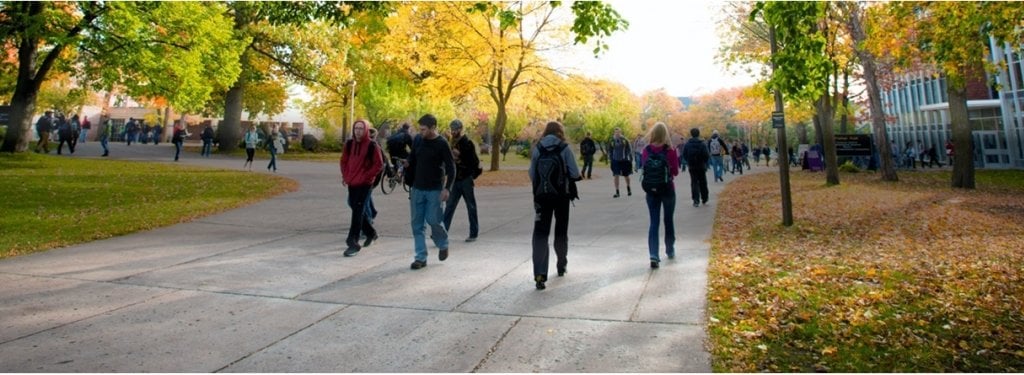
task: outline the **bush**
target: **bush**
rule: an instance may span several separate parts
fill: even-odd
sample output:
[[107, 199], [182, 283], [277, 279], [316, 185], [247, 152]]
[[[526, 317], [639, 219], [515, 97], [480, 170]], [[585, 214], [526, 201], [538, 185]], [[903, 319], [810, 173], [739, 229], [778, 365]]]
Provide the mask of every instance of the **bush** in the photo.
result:
[[861, 168], [860, 168], [851, 161], [853, 160], [847, 160], [846, 162], [839, 166], [839, 171], [843, 172], [852, 173], [857, 173], [861, 172]]
[[319, 140], [314, 136], [310, 134], [304, 134], [301, 140], [302, 147], [304, 150], [312, 152], [316, 150], [319, 144]]

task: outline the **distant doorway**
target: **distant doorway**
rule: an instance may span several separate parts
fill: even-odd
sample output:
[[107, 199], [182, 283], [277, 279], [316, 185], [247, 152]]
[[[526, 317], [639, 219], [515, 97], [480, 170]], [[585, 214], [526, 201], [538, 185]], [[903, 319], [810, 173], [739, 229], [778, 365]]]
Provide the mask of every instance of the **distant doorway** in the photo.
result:
[[975, 151], [975, 167], [995, 169], [1007, 169], [1012, 167], [1010, 160], [1010, 153], [1005, 134], [1000, 131], [973, 131], [973, 139]]

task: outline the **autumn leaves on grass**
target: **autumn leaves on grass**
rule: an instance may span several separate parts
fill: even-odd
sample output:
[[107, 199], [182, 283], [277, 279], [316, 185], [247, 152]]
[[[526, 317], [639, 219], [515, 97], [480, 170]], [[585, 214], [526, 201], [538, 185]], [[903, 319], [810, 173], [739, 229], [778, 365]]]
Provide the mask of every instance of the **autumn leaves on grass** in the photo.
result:
[[1019, 185], [1024, 173], [980, 171], [978, 191], [948, 189], [948, 173], [903, 173], [900, 183], [882, 183], [873, 175], [843, 175], [843, 185], [826, 188], [820, 174], [793, 173], [794, 227], [780, 226], [777, 176], [767, 174], [747, 177], [730, 184], [721, 195], [709, 271], [709, 328], [716, 371], [858, 371], [880, 372], [927, 371], [1024, 371], [1024, 252], [1024, 189]]

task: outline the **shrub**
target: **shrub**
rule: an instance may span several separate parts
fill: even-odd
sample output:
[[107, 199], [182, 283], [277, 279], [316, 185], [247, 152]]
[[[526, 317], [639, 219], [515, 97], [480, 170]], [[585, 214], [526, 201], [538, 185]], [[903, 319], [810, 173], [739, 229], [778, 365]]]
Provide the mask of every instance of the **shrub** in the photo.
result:
[[857, 173], [861, 172], [861, 168], [860, 168], [854, 164], [851, 160], [847, 160], [846, 162], [839, 166], [839, 171], [843, 172], [852, 173]]

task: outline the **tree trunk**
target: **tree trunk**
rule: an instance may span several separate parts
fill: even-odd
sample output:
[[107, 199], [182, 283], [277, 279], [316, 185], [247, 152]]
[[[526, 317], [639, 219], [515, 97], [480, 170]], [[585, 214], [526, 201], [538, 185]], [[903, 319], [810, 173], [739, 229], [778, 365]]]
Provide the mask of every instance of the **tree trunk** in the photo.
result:
[[826, 172], [826, 185], [831, 186], [840, 184], [838, 169], [838, 162], [836, 154], [836, 150], [834, 130], [834, 113], [831, 100], [828, 94], [823, 94], [817, 104], [820, 121], [820, 129], [824, 155], [823, 154]]
[[219, 141], [219, 150], [223, 153], [227, 154], [233, 151], [237, 148], [240, 137], [242, 104], [245, 85], [244, 72], [228, 92], [225, 97], [224, 114], [224, 121], [218, 125]]
[[948, 83], [947, 88], [949, 103], [949, 112], [951, 123], [951, 130], [955, 152], [953, 160], [953, 169], [951, 186], [955, 188], [974, 189], [975, 185], [972, 132], [968, 119], [966, 88], [955, 88], [956, 84]]
[[2, 147], [0, 151], [9, 153], [22, 152], [27, 151], [29, 142], [32, 138], [32, 117], [35, 111], [38, 90], [26, 90], [20, 79], [12, 98], [9, 116], [9, 122]]
[[844, 77], [844, 87], [842, 95], [842, 99], [843, 109], [842, 116], [840, 120], [840, 134], [849, 134], [848, 130], [849, 108], [849, 89], [850, 85], [849, 76], [850, 72], [849, 69], [844, 69], [843, 75]]
[[797, 133], [799, 144], [809, 144], [808, 131], [808, 127], [805, 122], [797, 125]]
[[864, 78], [866, 83], [869, 101], [869, 107], [876, 146], [880, 154], [881, 177], [883, 181], [899, 181], [895, 166], [891, 146], [885, 126], [885, 115], [882, 104], [881, 93], [877, 78], [877, 67], [874, 55], [861, 46], [867, 39], [860, 17], [860, 9], [859, 3], [848, 3], [854, 8], [848, 21], [852, 36], [856, 45], [855, 52], [862, 66]]
[[167, 125], [170, 123], [170, 107], [169, 105], [164, 108], [163, 124], [161, 124], [162, 128], [162, 133], [158, 136], [160, 136], [160, 141], [167, 139], [170, 132], [170, 126]]
[[[494, 145], [502, 145], [504, 141], [504, 131], [507, 121], [507, 115], [505, 103], [501, 102], [497, 102], [498, 111], [495, 123], [494, 136]], [[500, 147], [494, 147], [492, 150], [490, 171], [497, 171], [500, 169], [499, 152]]]

